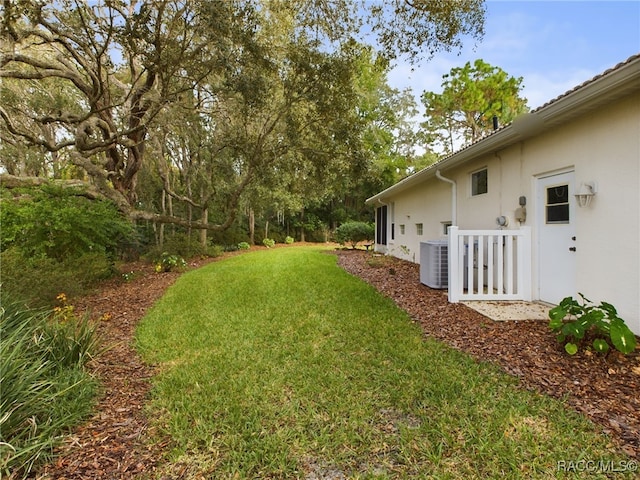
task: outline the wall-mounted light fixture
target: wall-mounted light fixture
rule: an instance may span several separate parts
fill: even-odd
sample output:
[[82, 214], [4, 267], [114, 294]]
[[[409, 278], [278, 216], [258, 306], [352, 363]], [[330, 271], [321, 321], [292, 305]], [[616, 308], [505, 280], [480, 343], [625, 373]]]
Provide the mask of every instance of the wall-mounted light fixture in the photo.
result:
[[596, 182], [582, 182], [580, 187], [575, 195], [577, 202], [580, 207], [588, 207], [590, 204], [593, 197], [597, 192], [597, 186]]

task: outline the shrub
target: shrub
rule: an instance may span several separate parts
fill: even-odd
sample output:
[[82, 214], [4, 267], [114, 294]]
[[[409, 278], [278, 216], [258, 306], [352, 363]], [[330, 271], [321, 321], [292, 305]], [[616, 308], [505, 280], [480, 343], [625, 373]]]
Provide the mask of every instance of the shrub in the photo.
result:
[[264, 238], [263, 241], [263, 245], [269, 248], [273, 247], [275, 244], [275, 240], [268, 238]]
[[155, 263], [155, 271], [159, 273], [162, 272], [169, 272], [179, 268], [183, 268], [187, 266], [186, 262], [181, 256], [169, 254], [168, 252], [163, 252], [160, 257]]
[[110, 277], [115, 271], [113, 263], [102, 253], [95, 253], [85, 254], [78, 257], [59, 261], [44, 256], [32, 257], [25, 256], [18, 248], [12, 247], [0, 253], [0, 260], [2, 267], [2, 289], [13, 298], [19, 298], [32, 307], [52, 306], [55, 298], [59, 292], [64, 291], [71, 297], [87, 294], [98, 281]]
[[14, 198], [3, 192], [0, 213], [1, 234], [2, 288], [16, 298], [21, 298], [32, 306], [48, 306], [58, 292], [63, 290], [72, 296], [86, 293], [97, 281], [106, 278], [115, 273], [114, 260], [126, 249], [132, 249], [138, 238], [135, 227], [110, 202], [91, 200], [51, 186], [30, 190], [27, 195]]
[[284, 241], [285, 244], [293, 244], [294, 242], [294, 238], [290, 236], [287, 236]]
[[212, 245], [208, 247], [207, 246], [205, 253], [207, 257], [215, 258], [221, 256], [224, 252], [225, 251], [224, 247], [223, 247], [219, 245]]
[[188, 259], [196, 257], [207, 256], [207, 248], [202, 245], [198, 236], [190, 236], [185, 233], [176, 233], [171, 235], [166, 235], [162, 248], [162, 253], [167, 252], [173, 255]]
[[2, 226], [2, 250], [12, 247], [18, 248], [25, 257], [46, 257], [61, 261], [88, 253], [101, 253], [114, 258], [123, 246], [129, 247], [136, 242], [137, 235], [133, 224], [119, 213], [112, 203], [105, 201], [92, 200], [50, 187], [43, 187], [17, 199], [3, 197], [0, 213], [0, 222]]
[[347, 222], [338, 227], [335, 232], [335, 238], [338, 243], [342, 245], [349, 243], [354, 249], [359, 241], [373, 241], [375, 234], [375, 229], [373, 225], [365, 222]]
[[51, 311], [30, 309], [19, 303], [11, 300], [4, 294], [2, 298], [3, 307], [0, 311], [0, 368], [1, 374], [0, 421], [0, 477], [6, 475], [11, 478], [28, 476], [35, 465], [49, 460], [53, 449], [61, 434], [90, 413], [96, 385], [93, 379], [83, 371], [84, 364], [95, 351], [96, 342], [95, 329], [86, 319], [81, 320], [76, 318], [71, 307], [65, 303], [52, 315]]
[[619, 351], [625, 354], [633, 352], [636, 346], [636, 339], [633, 333], [618, 315], [614, 306], [603, 301], [597, 307], [580, 293], [581, 303], [571, 297], [564, 298], [557, 307], [552, 308], [549, 312], [550, 321], [549, 326], [557, 335], [558, 341], [565, 344], [565, 351], [571, 355], [576, 354], [583, 340], [593, 338], [592, 345], [594, 350], [601, 353], [607, 353], [610, 348], [610, 343]]
[[238, 243], [238, 249], [241, 250], [246, 250], [250, 249], [250, 244], [247, 242], [243, 241]]

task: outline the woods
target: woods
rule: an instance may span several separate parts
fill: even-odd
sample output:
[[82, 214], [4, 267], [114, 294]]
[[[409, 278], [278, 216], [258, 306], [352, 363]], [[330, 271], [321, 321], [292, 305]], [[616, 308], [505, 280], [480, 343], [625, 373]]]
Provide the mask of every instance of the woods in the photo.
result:
[[[133, 225], [125, 239], [96, 231], [86, 244], [117, 246], [90, 251], [90, 255], [103, 254], [94, 276], [106, 275], [104, 266], [120, 259], [147, 256], [154, 262], [167, 248], [175, 255], [207, 254], [214, 245], [224, 249], [245, 242], [261, 244], [264, 239], [326, 241], [346, 221], [373, 221], [373, 213], [363, 200], [438, 159], [434, 137], [442, 134], [442, 118], [455, 118], [461, 110], [477, 107], [452, 101], [430, 114], [424, 126], [418, 124], [419, 107], [412, 92], [392, 89], [386, 77], [397, 59], [414, 62], [432, 57], [436, 51], [459, 48], [463, 38], [482, 38], [484, 6], [481, 1], [445, 2], [369, 2], [356, 0], [272, 1], [63, 1], [58, 2], [10, 1], [3, 4], [0, 62], [0, 178], [5, 232], [23, 231], [24, 217], [9, 215], [16, 209], [37, 210], [36, 205], [47, 205], [57, 221], [39, 220], [39, 227], [51, 229], [41, 261], [77, 261], [78, 255], [63, 259], [58, 231], [76, 231], [79, 224], [92, 222], [90, 215], [62, 226], [55, 207], [70, 202], [69, 195], [90, 201], [76, 210], [81, 217], [92, 202], [106, 201]], [[42, 266], [17, 242], [8, 237], [1, 244], [6, 265], [31, 265], [35, 276]], [[499, 69], [485, 64], [484, 82], [491, 87], [509, 79], [509, 95], [516, 95], [519, 85]], [[471, 88], [475, 77], [465, 79], [465, 89], [480, 92], [488, 87]], [[105, 225], [112, 221], [111, 213], [94, 223]], [[68, 282], [50, 280], [51, 287]]]
[[[378, 92], [377, 103], [384, 103], [401, 94], [387, 88], [384, 77], [388, 59], [400, 55], [416, 58], [459, 45], [461, 34], [482, 35], [482, 2], [474, 1], [439, 4], [434, 2], [373, 4], [346, 0], [305, 2], [109, 1], [88, 3], [66, 0], [59, 2], [5, 2], [2, 26], [3, 37], [0, 69], [2, 101], [0, 125], [2, 164], [6, 173], [14, 176], [82, 180], [88, 189], [113, 202], [128, 218], [214, 231], [229, 229], [240, 211], [299, 216], [304, 208], [350, 203], [345, 197], [371, 172], [376, 160], [375, 146], [365, 141], [371, 119], [361, 115], [362, 95], [358, 82], [369, 61], [380, 75], [369, 89]], [[382, 53], [363, 56], [362, 29], [366, 24], [383, 47]], [[385, 125], [385, 134], [394, 137], [403, 111]], [[396, 18], [393, 29], [386, 20]]]

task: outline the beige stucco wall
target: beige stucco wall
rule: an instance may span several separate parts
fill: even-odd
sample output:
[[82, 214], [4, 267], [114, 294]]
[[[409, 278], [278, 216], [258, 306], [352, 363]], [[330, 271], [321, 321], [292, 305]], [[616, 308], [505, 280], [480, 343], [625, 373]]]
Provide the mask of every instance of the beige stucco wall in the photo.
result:
[[[428, 188], [415, 188], [400, 194], [389, 206], [390, 213], [389, 226], [394, 222], [394, 239], [389, 232], [388, 236], [387, 253], [394, 256], [417, 263], [420, 263], [420, 242], [432, 239], [446, 238], [443, 222], [451, 222], [451, 191], [448, 185], [439, 181], [431, 182]], [[418, 235], [416, 224], [423, 224], [423, 234]], [[404, 225], [404, 233], [400, 232]]]
[[[458, 168], [443, 170], [441, 174], [457, 182], [457, 224], [462, 229], [496, 229], [496, 217], [502, 215], [510, 218], [509, 228], [519, 228], [514, 215], [520, 195], [527, 198], [527, 219], [524, 224], [533, 228], [533, 298], [536, 298], [538, 282], [536, 265], [539, 254], [536, 233], [536, 219], [541, 210], [536, 201], [536, 181], [539, 176], [555, 172], [574, 170], [577, 189], [582, 181], [597, 181], [598, 191], [589, 208], [575, 208], [577, 280], [576, 289], [595, 302], [606, 301], [613, 304], [636, 333], [640, 333], [640, 157], [640, 94], [583, 115], [577, 120], [505, 149], [466, 163]], [[420, 241], [444, 238], [442, 222], [451, 221], [451, 185], [432, 177], [419, 185], [388, 199], [392, 203], [393, 218], [389, 221], [395, 223], [395, 239], [390, 241], [386, 251], [390, 254], [419, 263]], [[485, 167], [488, 172], [488, 194], [471, 197], [470, 173]], [[423, 223], [423, 236], [415, 234], [415, 223]], [[405, 235], [399, 233], [399, 224], [405, 224]]]

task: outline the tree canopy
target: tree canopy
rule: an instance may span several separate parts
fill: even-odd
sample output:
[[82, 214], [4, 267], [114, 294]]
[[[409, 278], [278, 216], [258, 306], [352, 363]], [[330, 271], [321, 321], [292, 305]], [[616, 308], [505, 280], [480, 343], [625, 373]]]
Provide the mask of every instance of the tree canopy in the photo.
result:
[[438, 143], [446, 153], [450, 153], [458, 146], [473, 143], [492, 130], [494, 116], [500, 124], [507, 124], [520, 114], [527, 111], [526, 99], [519, 96], [523, 79], [510, 76], [503, 70], [478, 59], [472, 65], [469, 61], [462, 67], [453, 68], [450, 73], [443, 76], [442, 93], [424, 92], [422, 98], [426, 111], [427, 121], [423, 123], [424, 131], [433, 143]]
[[[416, 1], [371, 2], [354, 0], [239, 1], [171, 0], [28, 1], [4, 2], [0, 56], [0, 148], [4, 170], [14, 178], [4, 184], [34, 182], [33, 177], [84, 180], [88, 192], [111, 200], [130, 217], [216, 230], [228, 228], [249, 191], [269, 202], [301, 203], [300, 198], [328, 199], [342, 178], [366, 172], [366, 119], [359, 115], [358, 107], [363, 105], [356, 82], [363, 63], [353, 39], [365, 39], [371, 31], [382, 50], [381, 58], [428, 58], [439, 50], [457, 48], [463, 36], [482, 37], [484, 10], [482, 0], [452, 2]], [[167, 208], [163, 198], [177, 201], [176, 208]], [[213, 224], [208, 213], [213, 208], [216, 213]]]

